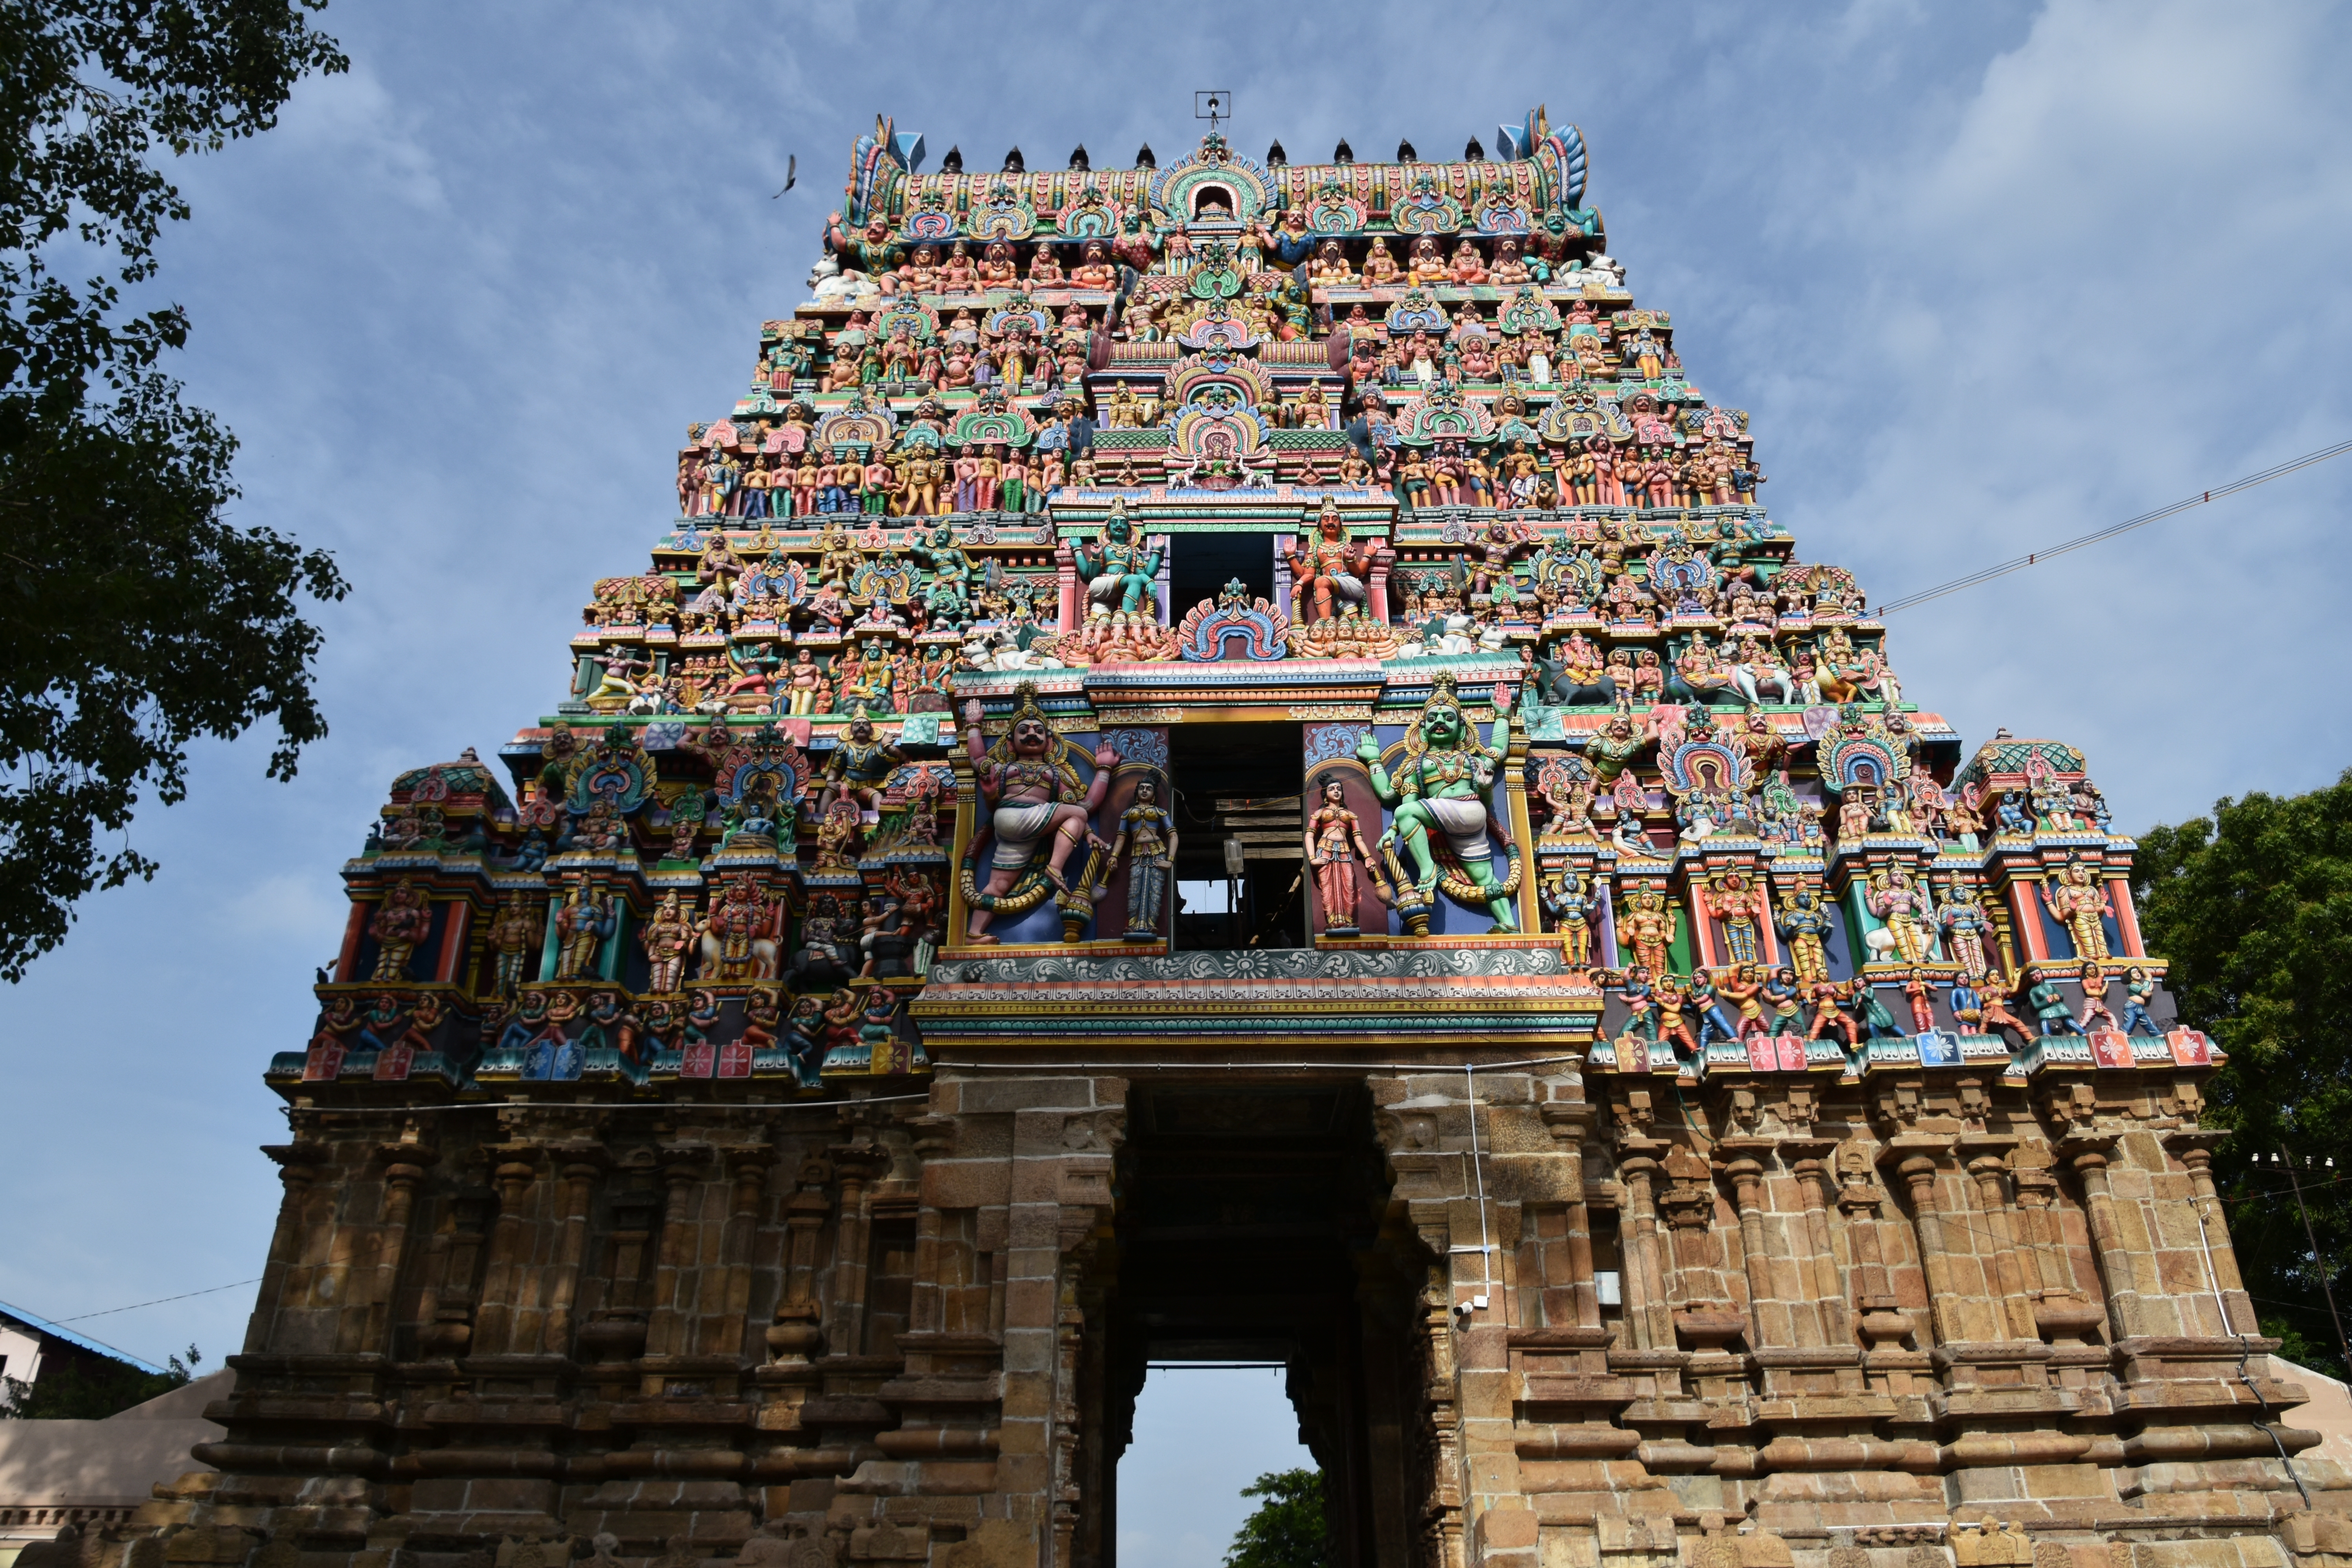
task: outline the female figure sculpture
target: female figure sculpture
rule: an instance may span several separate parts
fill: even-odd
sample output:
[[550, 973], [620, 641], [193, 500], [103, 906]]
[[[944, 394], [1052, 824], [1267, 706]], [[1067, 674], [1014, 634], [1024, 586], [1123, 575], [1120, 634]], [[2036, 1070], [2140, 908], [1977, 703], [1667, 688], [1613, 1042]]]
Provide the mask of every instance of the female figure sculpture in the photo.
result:
[[1633, 949], [1638, 964], [1654, 974], [1668, 973], [1671, 946], [1680, 934], [1680, 909], [1670, 902], [1663, 888], [1645, 882], [1625, 890], [1619, 920], [1620, 939]]
[[2052, 916], [2066, 928], [2074, 942], [2077, 958], [2101, 961], [2110, 956], [2102, 918], [2114, 912], [2108, 895], [2097, 882], [2089, 861], [2078, 857], [2069, 861], [2059, 872], [2057, 884], [2043, 883], [2042, 897]]
[[1971, 983], [1979, 984], [1985, 980], [1990, 967], [1984, 941], [1991, 929], [1990, 918], [1973, 898], [1962, 896], [1969, 890], [1956, 879], [1945, 885], [1942, 899], [1934, 910], [1934, 923], [1942, 931], [1946, 951]]
[[2126, 1005], [2118, 1029], [2126, 1035], [2144, 1033], [2153, 1036], [2158, 1034], [2149, 1011], [2148, 1005], [2156, 991], [2156, 984], [2146, 968], [2133, 965], [2124, 972]]
[[682, 910], [678, 895], [675, 891], [666, 894], [654, 916], [638, 933], [638, 940], [648, 959], [647, 992], [669, 993], [680, 990], [687, 953], [693, 943], [692, 919]]
[[1866, 903], [1871, 911], [1884, 921], [1895, 952], [1905, 963], [1917, 964], [1927, 958], [1927, 940], [1921, 920], [1927, 912], [1927, 900], [1923, 890], [1899, 865], [1880, 871], [1870, 879]]
[[1125, 857], [1129, 872], [1126, 936], [1129, 940], [1156, 940], [1167, 903], [1168, 881], [1179, 841], [1170, 812], [1157, 805], [1158, 781], [1149, 775], [1138, 781], [1133, 803], [1122, 813], [1119, 832], [1104, 876]]
[[1305, 837], [1305, 850], [1315, 875], [1325, 935], [1354, 935], [1359, 931], [1357, 866], [1360, 863], [1382, 903], [1391, 902], [1393, 895], [1364, 836], [1359, 816], [1346, 805], [1343, 781], [1336, 775], [1326, 775], [1318, 788], [1320, 805], [1308, 819]]

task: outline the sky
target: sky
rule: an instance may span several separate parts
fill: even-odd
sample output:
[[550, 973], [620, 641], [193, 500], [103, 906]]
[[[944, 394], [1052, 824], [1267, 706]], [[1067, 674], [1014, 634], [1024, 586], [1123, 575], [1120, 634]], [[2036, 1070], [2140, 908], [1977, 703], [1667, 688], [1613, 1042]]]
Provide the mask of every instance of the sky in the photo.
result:
[[[332, 729], [289, 785], [263, 778], [269, 734], [200, 751], [187, 803], [142, 814], [130, 840], [164, 866], [154, 881], [89, 899], [71, 940], [0, 996], [0, 1300], [63, 1319], [257, 1277], [279, 1190], [257, 1146], [284, 1136], [260, 1070], [307, 1036], [311, 970], [335, 952], [344, 909], [337, 875], [396, 772], [503, 741], [557, 700], [589, 583], [639, 567], [672, 501], [673, 457], [689, 423], [724, 412], [748, 379], [760, 322], [795, 305], [856, 135], [881, 111], [985, 169], [1017, 143], [1035, 168], [1086, 142], [1097, 168], [1193, 144], [1192, 90], [1230, 91], [1236, 146], [1321, 157], [1342, 134], [1370, 158], [1405, 138], [1434, 158], [1543, 102], [1591, 144], [1591, 192], [1640, 303], [1669, 310], [1694, 384], [1753, 416], [1768, 502], [1811, 559], [1844, 563], [1884, 601], [2210, 488], [2352, 435], [2352, 295], [2337, 278], [2352, 231], [2352, 17], [2341, 5], [2017, 3], [1815, 5], [1193, 5], [1173, 14], [1116, 6], [335, 3], [325, 15], [353, 68], [301, 87], [274, 132], [173, 170], [194, 211], [164, 239], [160, 286], [194, 323], [178, 374], [240, 436], [238, 518], [334, 551], [357, 591], [325, 613], [319, 689]], [[1891, 619], [1890, 650], [1908, 696], [1953, 721], [1971, 746], [2000, 726], [2080, 744], [2126, 828], [2195, 816], [2221, 795], [2315, 787], [2352, 764], [2352, 735], [2326, 658], [2351, 557], [2352, 458]], [[194, 1342], [213, 1366], [241, 1340], [250, 1286], [75, 1323], [151, 1360]]]

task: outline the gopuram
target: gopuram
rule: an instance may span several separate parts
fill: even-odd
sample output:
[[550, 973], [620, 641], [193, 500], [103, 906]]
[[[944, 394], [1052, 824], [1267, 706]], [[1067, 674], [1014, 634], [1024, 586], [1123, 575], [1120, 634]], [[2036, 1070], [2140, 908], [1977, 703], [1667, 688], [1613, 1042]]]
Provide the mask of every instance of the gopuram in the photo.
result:
[[220, 1441], [131, 1529], [46, 1553], [80, 1567], [1112, 1568], [1118, 1460], [1150, 1365], [1239, 1358], [1283, 1363], [1346, 1568], [2278, 1568], [2352, 1559], [2352, 1478], [2304, 1452], [2213, 1195], [2209, 1040], [2179, 1024], [2127, 894], [2133, 844], [2063, 740], [1963, 737], [1904, 689], [1861, 585], [1772, 521], [1750, 419], [1693, 384], [1669, 313], [1637, 300], [1586, 195], [1583, 139], [1537, 112], [1454, 163], [1255, 160], [1213, 133], [1166, 165], [967, 168], [884, 121], [862, 138], [805, 300], [761, 327], [748, 388], [688, 432], [651, 557], [597, 579], [540, 716], [497, 751], [403, 773], [346, 877], [351, 915], [313, 1035], [267, 1069], [289, 1110], [283, 1205]]

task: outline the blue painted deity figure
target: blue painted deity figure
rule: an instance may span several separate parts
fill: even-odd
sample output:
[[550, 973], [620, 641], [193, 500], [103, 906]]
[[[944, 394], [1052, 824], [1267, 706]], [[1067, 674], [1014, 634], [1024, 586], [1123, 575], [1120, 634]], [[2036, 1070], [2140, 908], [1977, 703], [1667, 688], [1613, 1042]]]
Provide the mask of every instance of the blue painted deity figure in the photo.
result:
[[2004, 792], [1996, 803], [1998, 831], [2000, 836], [2031, 837], [2033, 826], [2014, 792]]

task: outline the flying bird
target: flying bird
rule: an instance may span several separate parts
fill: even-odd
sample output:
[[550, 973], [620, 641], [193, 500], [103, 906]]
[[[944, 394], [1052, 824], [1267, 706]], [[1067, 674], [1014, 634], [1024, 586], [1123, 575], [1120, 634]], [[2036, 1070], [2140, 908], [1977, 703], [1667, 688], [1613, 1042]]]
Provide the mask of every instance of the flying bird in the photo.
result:
[[787, 180], [784, 186], [772, 195], [771, 200], [777, 199], [793, 188], [796, 182], [796, 154], [788, 156]]

